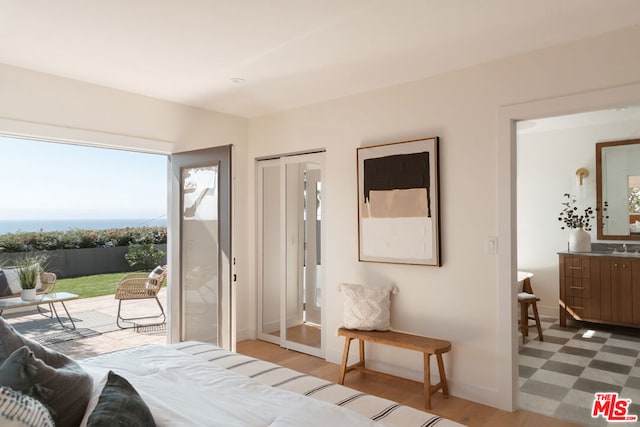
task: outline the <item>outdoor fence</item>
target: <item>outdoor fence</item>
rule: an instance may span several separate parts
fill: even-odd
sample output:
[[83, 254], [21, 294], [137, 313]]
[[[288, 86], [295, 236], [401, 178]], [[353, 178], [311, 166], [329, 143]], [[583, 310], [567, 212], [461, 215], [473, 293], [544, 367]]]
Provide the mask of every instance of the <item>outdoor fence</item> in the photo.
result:
[[[46, 271], [55, 273], [60, 278], [64, 278], [84, 276], [98, 274], [133, 271], [137, 269], [129, 265], [124, 256], [129, 250], [129, 246], [115, 246], [117, 247], [70, 249], [51, 250], [43, 251], [37, 251], [36, 253], [46, 256], [47, 260]], [[11, 265], [14, 261], [19, 259], [25, 253], [0, 253], [0, 265]], [[166, 264], [166, 255], [167, 245], [166, 244], [155, 244], [154, 246], [165, 253], [163, 258], [161, 264]]]

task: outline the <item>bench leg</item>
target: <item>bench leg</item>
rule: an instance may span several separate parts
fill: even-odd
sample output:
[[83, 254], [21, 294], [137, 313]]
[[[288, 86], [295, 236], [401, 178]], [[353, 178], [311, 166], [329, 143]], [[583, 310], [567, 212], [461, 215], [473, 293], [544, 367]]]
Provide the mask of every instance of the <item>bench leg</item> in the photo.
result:
[[363, 368], [365, 368], [365, 351], [364, 340], [360, 339], [359, 342], [359, 352], [360, 358], [359, 356], [360, 366]]
[[430, 382], [430, 358], [431, 354], [427, 353], [424, 353], [424, 382], [425, 408], [427, 410], [431, 409], [431, 396], [441, 388], [444, 396], [449, 396], [449, 392], [448, 387], [442, 354], [436, 354], [436, 358], [437, 362], [440, 379], [439, 383], [432, 386]]
[[431, 395], [430, 372], [430, 353], [424, 353], [424, 381], [423, 385], [424, 389], [425, 409], [431, 409]]
[[344, 385], [344, 380], [346, 372], [350, 345], [352, 338], [346, 337], [345, 338], [345, 346], [344, 348], [342, 362], [340, 370], [338, 383], [342, 385], [343, 383]]
[[448, 385], [445, 371], [444, 366], [443, 358], [442, 354], [437, 354], [436, 356], [437, 360], [440, 378], [440, 382], [442, 385], [442, 392], [444, 396], [448, 396], [449, 394]]

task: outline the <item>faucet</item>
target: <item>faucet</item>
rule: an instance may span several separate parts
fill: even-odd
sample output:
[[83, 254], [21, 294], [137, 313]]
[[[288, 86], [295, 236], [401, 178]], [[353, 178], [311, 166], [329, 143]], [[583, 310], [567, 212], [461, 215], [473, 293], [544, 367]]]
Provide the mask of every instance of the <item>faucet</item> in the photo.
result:
[[621, 245], [623, 246], [623, 252], [625, 252], [626, 254], [627, 250], [627, 245], [625, 244]]

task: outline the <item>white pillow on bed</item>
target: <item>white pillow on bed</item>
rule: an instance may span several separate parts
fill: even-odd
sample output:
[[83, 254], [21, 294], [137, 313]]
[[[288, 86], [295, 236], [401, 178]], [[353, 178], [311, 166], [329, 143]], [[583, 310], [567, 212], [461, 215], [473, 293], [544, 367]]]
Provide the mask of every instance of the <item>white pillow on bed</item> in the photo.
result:
[[390, 320], [390, 294], [399, 292], [397, 287], [393, 284], [382, 287], [370, 287], [359, 284], [353, 284], [343, 283], [338, 286], [344, 297], [343, 326], [348, 329], [385, 331], [391, 329]]

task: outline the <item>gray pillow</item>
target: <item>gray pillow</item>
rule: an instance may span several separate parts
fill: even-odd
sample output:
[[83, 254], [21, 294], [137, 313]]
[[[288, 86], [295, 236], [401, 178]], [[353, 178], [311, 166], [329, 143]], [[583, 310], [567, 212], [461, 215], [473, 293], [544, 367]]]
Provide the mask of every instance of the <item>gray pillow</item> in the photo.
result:
[[5, 386], [17, 391], [29, 394], [33, 396], [35, 393], [35, 385], [30, 378], [35, 374], [35, 367], [29, 365], [27, 359], [31, 353], [27, 347], [23, 346], [11, 354], [0, 366], [0, 386]]
[[35, 341], [22, 335], [13, 328], [4, 318], [0, 317], [0, 364], [10, 356], [14, 351], [23, 346], [27, 346], [34, 354], [38, 358], [48, 365], [55, 368], [65, 366], [72, 362], [68, 357], [60, 353], [42, 346], [42, 345]]
[[[21, 372], [29, 381], [28, 385], [21, 383], [22, 390], [26, 389], [31, 390], [30, 394], [46, 405], [52, 414], [57, 426], [78, 426], [82, 421], [92, 390], [92, 378], [76, 362], [62, 354], [46, 348], [18, 333], [13, 327], [0, 317], [0, 360], [3, 364], [0, 368], [0, 381], [15, 381], [15, 372]], [[1, 382], [0, 385], [12, 386]]]
[[155, 427], [156, 425], [148, 407], [132, 385], [125, 379], [109, 370], [107, 382], [102, 391], [97, 404], [88, 419], [87, 423], [87, 427], [107, 427], [116, 426], [139, 427]]

